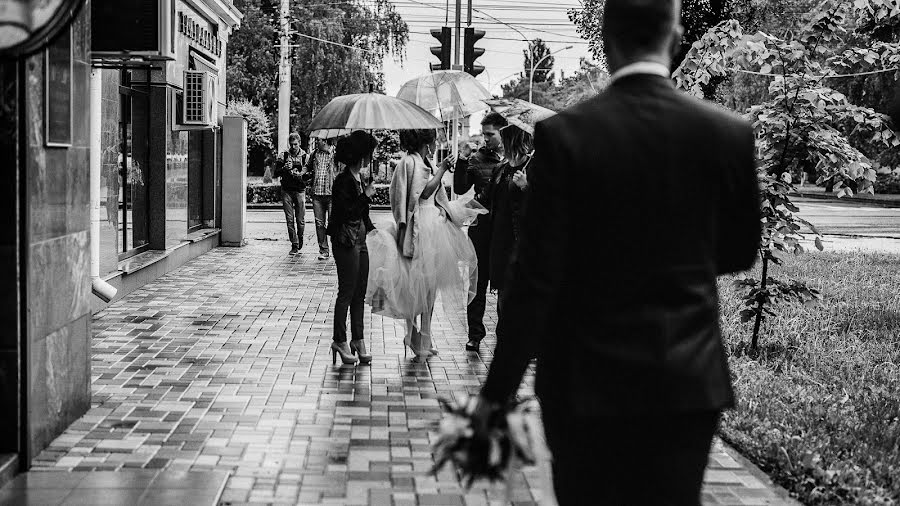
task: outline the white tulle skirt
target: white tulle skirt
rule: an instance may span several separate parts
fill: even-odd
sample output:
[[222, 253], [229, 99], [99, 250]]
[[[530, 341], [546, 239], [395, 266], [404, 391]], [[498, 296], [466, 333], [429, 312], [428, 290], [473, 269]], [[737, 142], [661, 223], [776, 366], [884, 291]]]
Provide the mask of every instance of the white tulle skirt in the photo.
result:
[[[392, 223], [369, 233], [367, 239], [369, 258], [369, 274], [366, 299], [373, 313], [392, 318], [413, 321], [420, 315], [427, 315], [429, 322], [436, 298], [440, 299], [443, 308], [449, 313], [463, 313], [475, 295], [477, 283], [477, 259], [474, 247], [463, 228], [487, 211], [469, 196], [444, 204], [446, 209], [439, 208], [431, 201], [421, 201], [414, 212], [413, 231], [414, 254], [412, 259], [404, 257], [399, 250], [396, 224]], [[423, 331], [422, 339], [411, 345], [409, 334], [406, 340], [416, 353], [428, 354], [431, 347], [431, 336]]]

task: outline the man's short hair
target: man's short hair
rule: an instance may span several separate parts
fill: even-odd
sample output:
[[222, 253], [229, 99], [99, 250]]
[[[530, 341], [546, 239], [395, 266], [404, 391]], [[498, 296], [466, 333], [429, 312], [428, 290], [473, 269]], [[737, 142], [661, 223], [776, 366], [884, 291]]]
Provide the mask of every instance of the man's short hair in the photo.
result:
[[508, 122], [502, 115], [496, 112], [492, 111], [485, 115], [481, 122], [482, 127], [488, 125], [490, 125], [498, 129], [507, 126]]
[[289, 142], [296, 140], [299, 142], [300, 140], [301, 142], [301, 137], [298, 133], [294, 132], [292, 132], [291, 134], [290, 132], [289, 139], [288, 137]]
[[658, 51], [672, 32], [672, 28], [679, 22], [680, 13], [676, 11], [676, 3], [680, 5], [679, 0], [606, 0], [603, 15], [602, 33], [604, 42], [614, 44], [616, 49], [627, 55]]

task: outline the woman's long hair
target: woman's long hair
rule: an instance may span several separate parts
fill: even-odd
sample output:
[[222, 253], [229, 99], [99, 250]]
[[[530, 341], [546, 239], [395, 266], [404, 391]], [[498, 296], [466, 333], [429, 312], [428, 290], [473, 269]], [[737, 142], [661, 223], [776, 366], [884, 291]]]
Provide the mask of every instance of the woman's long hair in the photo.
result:
[[533, 136], [515, 125], [508, 125], [500, 130], [501, 140], [502, 138], [503, 148], [507, 158], [518, 158], [523, 157], [529, 154], [533, 151]]

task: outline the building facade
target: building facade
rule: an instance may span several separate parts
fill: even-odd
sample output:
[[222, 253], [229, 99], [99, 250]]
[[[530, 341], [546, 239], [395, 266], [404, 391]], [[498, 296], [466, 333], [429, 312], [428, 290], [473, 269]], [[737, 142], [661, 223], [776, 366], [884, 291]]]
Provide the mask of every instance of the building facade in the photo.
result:
[[[222, 124], [225, 108], [225, 58], [228, 36], [238, 24], [241, 16], [229, 0], [158, 0], [158, 9], [148, 11], [145, 0], [125, 0], [121, 3], [94, 4], [93, 79], [101, 91], [93, 98], [102, 126], [92, 142], [100, 154], [99, 202], [99, 276], [117, 289], [117, 298], [217, 244], [221, 222]], [[157, 23], [146, 30], [145, 21], [151, 15]]]
[[0, 52], [0, 165], [7, 169], [0, 209], [15, 226], [0, 241], [0, 281], [4, 289], [0, 317], [5, 330], [0, 340], [0, 446], [0, 483], [8, 469], [27, 469], [31, 459], [91, 406], [91, 318], [95, 310], [218, 245], [222, 220], [223, 120], [225, 105], [225, 56], [229, 34], [239, 25], [241, 15], [230, 0], [55, 0], [40, 5], [63, 5], [68, 16], [53, 32], [42, 30], [40, 44], [14, 54]]

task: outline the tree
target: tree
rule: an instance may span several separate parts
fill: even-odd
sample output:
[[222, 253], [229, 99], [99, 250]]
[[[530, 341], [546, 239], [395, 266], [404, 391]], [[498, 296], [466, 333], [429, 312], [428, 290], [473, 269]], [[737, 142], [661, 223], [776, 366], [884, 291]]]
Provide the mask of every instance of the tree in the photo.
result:
[[[880, 43], [870, 47], [853, 47], [843, 50], [846, 20], [850, 5], [841, 3], [815, 12], [795, 33], [788, 31], [783, 38], [762, 32], [746, 36], [737, 20], [724, 21], [708, 31], [692, 48], [674, 74], [677, 86], [699, 97], [704, 97], [704, 85], [713, 79], [725, 77], [733, 71], [753, 73], [769, 77], [768, 98], [742, 112], [752, 122], [757, 135], [758, 175], [761, 190], [762, 230], [760, 249], [762, 274], [760, 280], [748, 278], [738, 281], [738, 285], [746, 288], [745, 307], [741, 314], [743, 322], [754, 320], [751, 348], [756, 350], [761, 321], [772, 314], [771, 304], [786, 301], [808, 301], [818, 297], [818, 293], [799, 281], [786, 282], [769, 276], [769, 264], [780, 265], [780, 254], [802, 253], [802, 224], [811, 229], [817, 249], [822, 249], [821, 239], [814, 226], [795, 215], [797, 209], [789, 195], [797, 190], [791, 184], [799, 170], [811, 167], [817, 174], [819, 184], [832, 183], [839, 197], [851, 196], [856, 192], [872, 192], [876, 174], [869, 159], [851, 142], [851, 136], [865, 135], [867, 144], [892, 147], [900, 145], [887, 117], [871, 109], [850, 103], [845, 96], [824, 84], [844, 71], [900, 65], [900, 45]], [[860, 6], [866, 0], [857, 0], [854, 5]]]
[[[733, 0], [729, 3], [725, 0], [685, 0], [682, 4], [682, 17], [681, 21], [685, 31], [682, 46], [680, 51], [673, 61], [673, 66], [677, 66], [688, 52], [692, 44], [697, 40], [710, 28], [730, 16], [732, 3], [739, 1]], [[606, 68], [606, 59], [603, 51], [602, 30], [602, 22], [605, 0], [582, 0], [582, 7], [568, 10], [568, 17], [574, 23], [579, 34], [588, 41], [590, 50], [594, 59], [600, 63], [601, 67]], [[739, 0], [751, 5], [752, 0]]]
[[[550, 82], [535, 82], [532, 87], [532, 99], [533, 103], [552, 110], [560, 110], [561, 106], [555, 94], [555, 86]], [[527, 77], [521, 77], [510, 81], [501, 85], [502, 96], [508, 98], [516, 98], [527, 101], [529, 98], [529, 81]]]
[[[291, 108], [291, 130], [303, 130], [319, 110], [333, 98], [340, 95], [383, 89], [382, 61], [386, 54], [402, 60], [408, 38], [408, 28], [389, 0], [349, 0], [345, 2], [321, 2], [313, 0], [291, 0], [291, 28], [297, 35], [292, 37]], [[245, 15], [242, 25], [231, 37], [228, 54], [228, 100], [247, 100], [259, 104], [270, 118], [274, 119], [277, 111], [277, 94], [279, 50], [275, 47], [279, 42], [279, 0], [236, 0], [236, 5]], [[354, 48], [342, 47], [329, 41]]]
[[[556, 111], [562, 110], [584, 101], [598, 94], [605, 86], [605, 82], [608, 77], [607, 71], [582, 58], [579, 71], [560, 80], [556, 86], [549, 82], [535, 83], [533, 89], [533, 102], [538, 105]], [[504, 97], [528, 100], [528, 79], [520, 78], [501, 85]]]
[[527, 81], [530, 77], [532, 70], [533, 62], [539, 62], [534, 71], [533, 81], [535, 84], [546, 82], [552, 83], [554, 79], [552, 71], [555, 62], [553, 56], [550, 56], [550, 50], [544, 41], [540, 38], [536, 38], [529, 43], [528, 49], [523, 50], [524, 60], [524, 69], [523, 78]]
[[266, 157], [271, 151], [273, 147], [271, 126], [269, 119], [261, 107], [245, 100], [239, 100], [228, 103], [227, 114], [232, 115], [238, 115], [244, 117], [248, 123], [248, 171], [257, 172], [261, 169]]

